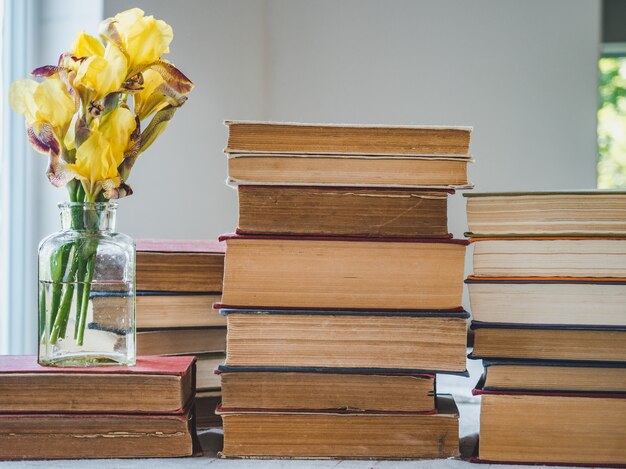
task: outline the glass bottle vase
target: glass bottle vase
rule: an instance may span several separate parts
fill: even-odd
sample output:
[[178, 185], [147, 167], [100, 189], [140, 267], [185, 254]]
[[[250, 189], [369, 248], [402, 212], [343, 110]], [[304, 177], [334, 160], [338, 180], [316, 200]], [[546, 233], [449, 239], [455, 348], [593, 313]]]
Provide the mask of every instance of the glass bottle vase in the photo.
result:
[[71, 366], [134, 365], [136, 360], [135, 341], [136, 336], [135, 317], [135, 243], [129, 236], [114, 232], [117, 203], [93, 203], [71, 202], [59, 204], [61, 214], [62, 230], [43, 239], [39, 247], [39, 342], [38, 363], [48, 366]]

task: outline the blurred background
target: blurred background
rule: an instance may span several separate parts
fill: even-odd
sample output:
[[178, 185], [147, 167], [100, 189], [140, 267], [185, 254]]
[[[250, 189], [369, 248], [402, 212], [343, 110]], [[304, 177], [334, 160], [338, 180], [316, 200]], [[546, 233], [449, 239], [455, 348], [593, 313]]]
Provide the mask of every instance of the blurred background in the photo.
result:
[[[10, 111], [6, 102], [8, 84], [41, 64], [55, 64], [60, 53], [68, 49], [79, 29], [96, 35], [99, 20], [136, 6], [172, 25], [175, 35], [168, 58], [182, 69], [197, 86], [159, 141], [138, 160], [129, 182], [136, 194], [121, 201], [117, 229], [136, 238], [211, 239], [236, 227], [236, 191], [225, 187], [226, 160], [222, 152], [226, 139], [225, 119], [352, 123], [473, 125], [472, 149], [476, 161], [469, 174], [479, 191], [613, 188], [626, 186], [626, 2], [605, 0], [437, 0], [318, 0], [0, 0], [3, 14], [0, 183], [0, 353], [34, 353], [36, 346], [36, 251], [39, 240], [60, 228], [57, 203], [66, 199], [66, 190], [51, 188], [45, 176], [46, 158], [33, 152], [25, 139], [23, 119]], [[450, 228], [459, 237], [465, 230], [464, 199], [458, 195], [450, 199]]]

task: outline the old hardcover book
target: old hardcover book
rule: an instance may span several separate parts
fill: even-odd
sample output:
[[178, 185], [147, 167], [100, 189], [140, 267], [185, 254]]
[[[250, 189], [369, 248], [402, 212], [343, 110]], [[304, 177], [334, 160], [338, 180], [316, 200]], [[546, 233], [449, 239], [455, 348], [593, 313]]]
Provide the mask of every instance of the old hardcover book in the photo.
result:
[[531, 393], [555, 392], [581, 394], [587, 393], [606, 394], [626, 394], [626, 364], [619, 364], [599, 363], [595, 364], [572, 362], [552, 361], [534, 362], [530, 361], [508, 362], [493, 362], [483, 361], [485, 369], [482, 381], [482, 389], [493, 391], [513, 391]]
[[626, 238], [602, 238], [598, 237], [576, 238], [474, 238], [470, 241], [473, 245], [473, 272], [475, 277], [626, 277]]
[[213, 241], [178, 241], [156, 240], [137, 240], [136, 274], [136, 288], [140, 291], [200, 292], [209, 293], [218, 293], [222, 291], [222, 282], [225, 244]]
[[239, 186], [239, 219], [237, 232], [243, 234], [280, 234], [325, 235], [380, 237], [449, 237], [447, 225], [447, 191], [440, 191], [400, 189], [292, 186]]
[[626, 192], [610, 191], [564, 191], [558, 192], [471, 193], [466, 193], [468, 226], [472, 236], [571, 236], [575, 237], [586, 236], [626, 236]]
[[[190, 456], [199, 451], [193, 418], [193, 412], [188, 408], [183, 414], [174, 414], [67, 414], [42, 413], [34, 414], [0, 414], [0, 459], [26, 460], [35, 459], [129, 458], [176, 457]], [[71, 390], [65, 389], [63, 395]]]
[[474, 331], [474, 347], [470, 357], [492, 360], [507, 359], [567, 360], [574, 361], [603, 362], [626, 362], [626, 327], [622, 326], [604, 327], [595, 326], [516, 324], [483, 323], [472, 321], [471, 327]]
[[119, 366], [79, 368], [45, 367], [38, 365], [35, 356], [0, 356], [0, 413], [7, 414], [46, 412], [55, 413], [181, 413], [192, 397], [194, 388], [194, 357], [138, 357], [136, 366], [131, 367]]
[[465, 373], [466, 329], [467, 312], [426, 313], [404, 312], [289, 311], [251, 310], [222, 310], [227, 315], [228, 327], [227, 358], [225, 365], [235, 367], [251, 367], [257, 371], [271, 371], [277, 368], [291, 367], [301, 371], [311, 371], [321, 368], [331, 372], [347, 368], [378, 371], [426, 373], [435, 371]]
[[544, 395], [531, 395], [510, 392], [484, 391], [479, 389], [474, 393], [482, 395], [479, 454], [480, 462], [524, 463], [603, 466], [617, 466], [626, 465], [626, 399], [606, 396], [599, 394], [576, 397], [552, 393]]
[[223, 364], [225, 360], [225, 353], [216, 353], [214, 354], [201, 354], [196, 356], [196, 391], [208, 391], [219, 390], [221, 385], [220, 376], [216, 372], [219, 366]]
[[222, 420], [220, 416], [216, 414], [216, 410], [221, 401], [221, 390], [215, 390], [213, 391], [203, 391], [196, 393], [195, 401], [196, 421], [196, 429], [204, 429], [218, 427], [222, 427]]
[[340, 238], [229, 235], [223, 237], [228, 243], [228, 257], [226, 261], [222, 301], [227, 307], [282, 308], [420, 310], [440, 310], [458, 308], [462, 303], [463, 278], [466, 241], [460, 240], [448, 240], [388, 238], [373, 240], [365, 238]]
[[626, 279], [619, 278], [480, 278], [470, 276], [467, 281], [474, 320], [482, 322], [552, 324], [626, 326]]
[[410, 155], [414, 156], [429, 155], [468, 156], [472, 127], [432, 126], [392, 126], [370, 125], [314, 124], [276, 122], [241, 121], [225, 121], [228, 128], [228, 143], [225, 152], [230, 153], [263, 152], [272, 153], [318, 154]]
[[431, 374], [417, 374], [362, 372], [351, 373], [279, 371], [241, 371], [236, 367], [220, 366], [219, 371], [221, 377], [223, 397], [221, 405], [222, 409], [255, 408], [273, 410], [290, 409], [384, 411], [391, 412], [427, 412], [435, 409], [435, 376]]
[[[213, 308], [213, 304], [221, 300], [221, 294], [166, 292], [145, 292], [139, 291], [136, 296], [136, 325], [138, 329], [154, 328], [225, 326], [225, 319]], [[127, 307], [128, 297], [108, 291], [106, 292], [92, 292], [93, 321], [99, 328], [110, 329], [118, 327], [116, 309]]]
[[468, 182], [467, 167], [471, 160], [466, 158], [432, 157], [385, 157], [363, 156], [312, 155], [234, 154], [230, 154], [228, 160], [228, 183], [233, 186], [242, 185], [296, 185], [374, 187], [406, 188], [461, 189], [473, 188], [473, 185]]
[[200, 328], [173, 328], [167, 329], [145, 330], [137, 332], [137, 353], [144, 355], [163, 355], [194, 354], [224, 352], [226, 345], [226, 328], [222, 327], [214, 327], [208, 328], [202, 327]]
[[231, 412], [221, 411], [224, 427], [224, 447], [221, 455], [225, 457], [336, 458], [353, 458], [358, 459], [445, 458], [458, 456], [458, 411], [451, 396], [438, 396], [437, 401], [437, 413], [370, 413], [346, 411], [326, 412], [301, 411], [287, 412], [263, 412], [252, 409], [243, 409]]

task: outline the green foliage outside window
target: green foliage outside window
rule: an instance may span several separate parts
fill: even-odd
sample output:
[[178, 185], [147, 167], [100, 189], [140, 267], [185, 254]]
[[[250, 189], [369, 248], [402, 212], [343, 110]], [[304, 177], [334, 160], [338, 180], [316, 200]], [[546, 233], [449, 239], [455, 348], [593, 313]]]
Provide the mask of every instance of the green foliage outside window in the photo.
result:
[[598, 113], [598, 139], [599, 151], [598, 174], [598, 188], [605, 189], [626, 188], [626, 57], [604, 57], [599, 61], [600, 77], [600, 107]]

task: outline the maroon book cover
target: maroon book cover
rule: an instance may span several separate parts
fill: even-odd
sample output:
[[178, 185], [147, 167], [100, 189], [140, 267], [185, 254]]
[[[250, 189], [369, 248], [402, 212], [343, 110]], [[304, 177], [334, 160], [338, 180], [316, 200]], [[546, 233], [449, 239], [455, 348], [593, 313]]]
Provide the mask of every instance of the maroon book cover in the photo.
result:
[[[196, 374], [196, 356], [138, 356], [136, 366], [55, 367], [49, 367], [38, 365], [36, 356], [26, 355], [19, 356], [0, 356], [0, 415], [20, 414], [25, 415], [38, 413], [52, 415], [60, 413], [64, 415], [93, 414], [178, 415], [183, 414], [194, 399]], [[151, 393], [155, 390], [162, 390], [158, 397], [165, 399], [157, 402], [149, 398], [145, 403], [140, 397], [141, 393]], [[111, 381], [111, 385], [100, 393], [91, 393], [92, 390], [102, 388], [102, 384], [116, 376], [127, 376], [119, 381]], [[15, 389], [23, 386], [29, 386], [30, 392], [14, 397]], [[84, 390], [89, 389], [89, 394], [85, 395], [76, 390], [70, 382]], [[171, 383], [166, 387], [154, 387], [157, 382], [162, 384]], [[166, 377], [179, 377], [175, 384]], [[148, 379], [160, 375], [164, 379]], [[42, 390], [33, 394], [33, 388]], [[68, 396], [64, 397], [66, 388]]]
[[136, 240], [136, 251], [141, 252], [178, 253], [210, 253], [221, 254], [225, 252], [226, 248], [225, 244], [219, 241], [211, 240], [159, 240], [145, 239], [143, 240]]
[[355, 242], [387, 242], [410, 243], [433, 243], [456, 244], [466, 246], [469, 244], [469, 240], [449, 238], [392, 238], [390, 237], [380, 238], [345, 236], [305, 236], [299, 235], [295, 236], [283, 235], [244, 234], [228, 233], [220, 236], [218, 241], [226, 241], [236, 239], [243, 239], [288, 240], [332, 241], [343, 242], [350, 241]]
[[231, 413], [243, 414], [241, 413], [252, 414], [264, 413], [279, 414], [334, 414], [345, 415], [349, 414], [366, 415], [437, 415], [439, 412], [436, 408], [428, 411], [414, 411], [416, 412], [404, 411], [364, 410], [342, 409], [277, 409], [255, 408], [248, 408], [222, 407], [221, 405], [216, 408], [216, 414], [220, 415]]
[[195, 356], [139, 356], [135, 366], [110, 366], [88, 367], [47, 367], [39, 365], [35, 356], [27, 355], [0, 356], [0, 374], [19, 373], [60, 373], [69, 374], [109, 374], [168, 375], [183, 376], [189, 372], [196, 360]]

